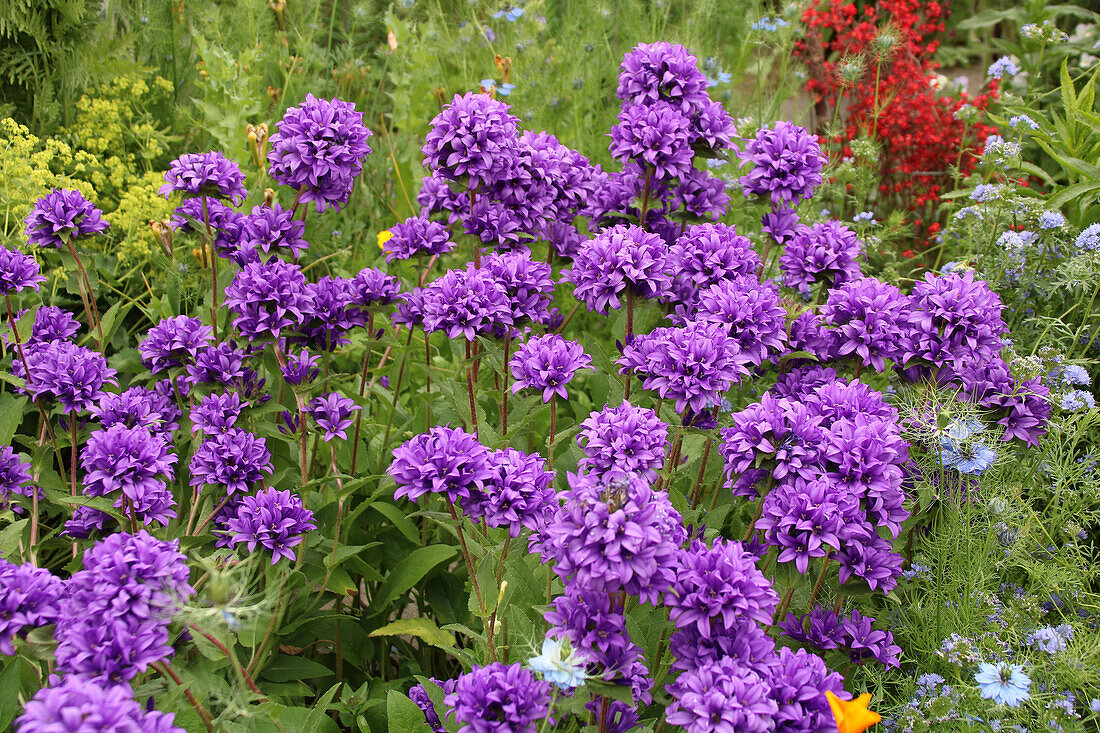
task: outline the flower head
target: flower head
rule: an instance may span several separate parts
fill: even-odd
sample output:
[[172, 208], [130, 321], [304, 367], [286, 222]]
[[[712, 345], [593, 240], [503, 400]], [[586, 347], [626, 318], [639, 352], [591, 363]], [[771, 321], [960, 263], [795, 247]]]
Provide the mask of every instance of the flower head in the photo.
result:
[[455, 244], [450, 238], [450, 233], [446, 226], [422, 215], [410, 217], [388, 229], [389, 236], [382, 245], [387, 262], [430, 256], [447, 254], [454, 249]]
[[130, 504], [135, 514], [143, 518], [146, 524], [156, 521], [162, 524], [175, 517], [175, 501], [165, 482], [174, 478], [174, 465], [179, 458], [170, 451], [165, 439], [141, 426], [129, 427], [117, 424], [103, 430], [93, 431], [81, 453], [81, 466], [85, 472], [84, 481], [84, 493], [89, 496], [114, 496], [118, 507], [124, 507], [124, 501]]
[[635, 162], [645, 167], [656, 181], [663, 181], [687, 174], [692, 169], [693, 152], [691, 146], [692, 121], [668, 102], [657, 102], [652, 104], [636, 104], [625, 106], [618, 116], [618, 122], [611, 130], [610, 153], [624, 163]]
[[7, 295], [31, 287], [37, 291], [40, 283], [45, 281], [46, 277], [40, 273], [40, 268], [36, 260], [32, 257], [16, 250], [0, 246], [0, 295]]
[[497, 662], [483, 667], [474, 666], [471, 672], [462, 675], [458, 678], [454, 691], [446, 696], [445, 703], [452, 710], [461, 733], [535, 733], [537, 722], [550, 715], [550, 696], [548, 683], [536, 679], [532, 673], [518, 664], [507, 665]]
[[780, 269], [784, 272], [786, 285], [807, 294], [815, 283], [824, 282], [824, 287], [831, 287], [845, 283], [860, 276], [859, 258], [862, 251], [862, 245], [855, 232], [839, 221], [831, 220], [808, 227], [801, 227], [786, 244], [783, 255], [779, 259]]
[[723, 658], [684, 673], [668, 688], [673, 698], [666, 715], [668, 723], [680, 726], [692, 733], [766, 733], [774, 729], [774, 718], [778, 711], [778, 705], [770, 696], [769, 684], [755, 672], [731, 658]]
[[[52, 397], [58, 401], [64, 412], [75, 413], [89, 409], [104, 396], [103, 387], [107, 384], [116, 384], [114, 378], [116, 371], [108, 366], [102, 354], [66, 341], [42, 343], [33, 348], [28, 348], [26, 354], [30, 375], [27, 387], [35, 397]], [[13, 371], [22, 372], [22, 363], [18, 359], [13, 365]]]
[[422, 149], [425, 159], [425, 167], [448, 180], [464, 182], [467, 189], [475, 190], [492, 185], [508, 173], [517, 147], [518, 121], [509, 111], [510, 107], [486, 94], [467, 93], [455, 96], [433, 120]]
[[428, 493], [444, 493], [451, 502], [470, 498], [472, 493], [482, 491], [492, 474], [488, 450], [478, 442], [476, 437], [459, 428], [435, 426], [427, 432], [416, 436], [394, 450], [394, 459], [389, 469], [397, 484], [395, 498], [407, 497], [414, 502]]
[[308, 94], [302, 104], [287, 110], [270, 139], [271, 146], [268, 156], [271, 178], [298, 191], [303, 203], [314, 202], [318, 214], [331, 207], [337, 210], [348, 201], [356, 178], [362, 171], [362, 160], [372, 151], [367, 141], [373, 133], [363, 124], [362, 113], [357, 111], [354, 104], [336, 99], [326, 100]]
[[53, 733], [59, 731], [71, 731], [75, 733], [184, 733], [183, 729], [174, 725], [174, 714], [155, 711], [146, 711], [133, 695], [133, 691], [126, 685], [113, 684], [77, 675], [68, 675], [61, 679], [53, 676], [49, 685], [40, 689], [26, 705], [23, 713], [15, 722], [17, 733]]
[[639, 407], [625, 401], [617, 407], [606, 406], [600, 411], [595, 411], [582, 423], [577, 442], [584, 454], [580, 462], [580, 467], [607, 480], [616, 477], [635, 474], [651, 481], [657, 479], [657, 472], [663, 467], [667, 445], [668, 425], [659, 419], [652, 409]]
[[271, 457], [265, 439], [238, 428], [228, 427], [222, 431], [209, 435], [195, 451], [189, 464], [190, 484], [200, 490], [203, 486], [212, 485], [222, 487], [229, 496], [238, 492], [246, 492], [266, 474], [272, 474]]
[[30, 214], [26, 217], [24, 233], [30, 244], [46, 247], [62, 247], [68, 239], [74, 240], [90, 234], [100, 233], [108, 228], [108, 223], [102, 219], [102, 212], [85, 199], [79, 191], [66, 189], [55, 189], [50, 193], [37, 200]]
[[752, 249], [750, 240], [736, 231], [732, 226], [716, 223], [689, 226], [670, 248], [669, 259], [672, 265], [673, 285], [678, 302], [687, 304], [694, 303], [697, 294], [718, 283], [744, 276], [754, 276], [760, 264], [759, 258]]
[[693, 321], [682, 327], [665, 327], [637, 337], [623, 349], [623, 355], [618, 361], [621, 374], [631, 371], [642, 377], [644, 388], [657, 391], [660, 397], [674, 400], [676, 412], [683, 413], [687, 410], [697, 414], [720, 404], [724, 394], [748, 372], [746, 365], [748, 358], [741, 353], [739, 345], [722, 324]]
[[250, 553], [260, 546], [272, 552], [272, 566], [281, 558], [296, 559], [294, 549], [303, 539], [303, 533], [316, 528], [312, 512], [304, 507], [301, 498], [287, 490], [281, 491], [270, 488], [244, 498], [236, 511], [236, 515], [225, 523], [231, 545], [246, 544]]
[[573, 649], [567, 649], [568, 643], [566, 639], [559, 637], [549, 637], [544, 638], [540, 655], [530, 658], [527, 663], [531, 669], [541, 674], [543, 679], [563, 690], [571, 690], [584, 684], [586, 673], [586, 660]]
[[16, 565], [0, 558], [0, 653], [11, 656], [15, 654], [13, 640], [23, 634], [26, 629], [44, 626], [55, 622], [60, 614], [59, 601], [64, 592], [64, 583], [47, 569], [36, 567], [30, 564]]
[[347, 440], [346, 429], [352, 425], [351, 416], [353, 412], [362, 409], [355, 405], [353, 400], [336, 393], [327, 393], [313, 399], [310, 403], [308, 412], [316, 424], [324, 433], [324, 441], [328, 442], [337, 437], [343, 440]]
[[659, 102], [664, 102], [685, 115], [694, 115], [710, 101], [707, 91], [708, 81], [698, 66], [698, 59], [682, 45], [662, 42], [640, 44], [626, 54], [620, 67], [617, 92], [618, 98], [627, 104], [653, 105]]
[[583, 244], [574, 259], [572, 268], [562, 272], [563, 279], [575, 285], [574, 296], [595, 313], [606, 313], [609, 307], [616, 309], [622, 306], [620, 299], [629, 288], [635, 295], [645, 298], [659, 298], [669, 294], [672, 284], [667, 247], [659, 236], [634, 225], [621, 225], [605, 230]]
[[164, 177], [166, 182], [159, 188], [159, 193], [167, 198], [174, 192], [178, 191], [189, 197], [207, 197], [230, 200], [236, 205], [240, 205], [248, 195], [243, 186], [245, 176], [236, 164], [225, 157], [221, 152], [213, 151], [205, 153], [185, 153], [171, 163]]
[[672, 506], [665, 492], [652, 491], [646, 480], [635, 476], [603, 482], [592, 476], [569, 474], [570, 490], [563, 493], [564, 505], [543, 531], [541, 541], [543, 563], [553, 560], [557, 574], [585, 586], [611, 593], [622, 591], [653, 603], [675, 580], [675, 559], [686, 534], [680, 515]]
[[300, 268], [273, 257], [269, 262], [250, 262], [239, 271], [225, 291], [225, 305], [234, 315], [234, 327], [251, 341], [267, 337], [278, 338], [283, 330], [296, 327], [303, 322], [308, 305], [306, 294], [306, 282]]
[[304, 239], [305, 227], [304, 221], [295, 219], [293, 210], [283, 209], [276, 201], [269, 206], [254, 206], [250, 214], [239, 217], [239, 248], [243, 251], [249, 250], [263, 253], [289, 251], [294, 258], [298, 258], [303, 250], [309, 249], [309, 243]]
[[852, 700], [844, 700], [831, 690], [827, 690], [825, 694], [834, 717], [839, 733], [861, 733], [871, 726], [881, 722], [882, 718], [879, 714], [868, 709], [871, 697], [871, 693], [865, 693]]
[[578, 342], [566, 340], [559, 334], [548, 334], [530, 338], [516, 350], [509, 362], [511, 373], [516, 381], [512, 386], [512, 393], [525, 389], [541, 390], [544, 404], [555, 395], [568, 400], [566, 387], [578, 370], [588, 368], [592, 361]]
[[149, 330], [139, 346], [139, 351], [143, 364], [155, 374], [191, 364], [199, 350], [205, 347], [211, 339], [213, 332], [212, 328], [203, 324], [199, 318], [182, 315], [163, 319]]
[[1030, 678], [1026, 673], [1023, 665], [1004, 662], [996, 664], [982, 662], [979, 666], [979, 670], [975, 675], [975, 680], [979, 686], [980, 695], [984, 698], [992, 700], [998, 704], [1003, 704], [1009, 707], [1016, 707], [1030, 698], [1029, 690], [1031, 682]]
[[760, 129], [739, 154], [743, 164], [751, 163], [753, 167], [747, 175], [741, 177], [740, 182], [746, 196], [754, 195], [767, 196], [773, 204], [794, 204], [812, 197], [814, 190], [822, 181], [822, 171], [827, 158], [822, 152], [816, 136], [805, 129], [787, 121], [779, 121], [772, 128], [765, 127]]

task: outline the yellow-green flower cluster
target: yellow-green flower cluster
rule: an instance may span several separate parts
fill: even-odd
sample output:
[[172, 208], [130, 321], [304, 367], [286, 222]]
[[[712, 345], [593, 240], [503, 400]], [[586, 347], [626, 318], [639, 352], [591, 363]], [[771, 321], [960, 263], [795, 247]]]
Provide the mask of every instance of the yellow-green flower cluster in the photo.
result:
[[85, 166], [94, 157], [83, 151], [75, 151], [65, 142], [55, 139], [42, 140], [30, 133], [28, 128], [8, 117], [0, 120], [0, 233], [5, 239], [18, 238], [23, 228], [23, 220], [37, 199], [45, 195], [55, 188], [78, 189], [85, 198], [95, 200], [96, 192], [90, 182], [75, 174], [78, 169]]

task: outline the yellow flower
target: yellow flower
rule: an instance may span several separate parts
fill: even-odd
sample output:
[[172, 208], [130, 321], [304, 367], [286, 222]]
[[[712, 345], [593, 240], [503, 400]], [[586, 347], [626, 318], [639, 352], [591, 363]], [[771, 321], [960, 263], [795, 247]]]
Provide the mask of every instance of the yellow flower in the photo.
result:
[[380, 249], [384, 250], [384, 244], [388, 241], [394, 236], [392, 232], [388, 230], [383, 230], [377, 235], [377, 239], [378, 245]]
[[853, 700], [847, 701], [838, 697], [830, 691], [825, 691], [826, 697], [837, 723], [838, 733], [861, 733], [873, 725], [881, 721], [881, 716], [877, 713], [866, 709], [871, 699], [871, 693], [865, 693]]

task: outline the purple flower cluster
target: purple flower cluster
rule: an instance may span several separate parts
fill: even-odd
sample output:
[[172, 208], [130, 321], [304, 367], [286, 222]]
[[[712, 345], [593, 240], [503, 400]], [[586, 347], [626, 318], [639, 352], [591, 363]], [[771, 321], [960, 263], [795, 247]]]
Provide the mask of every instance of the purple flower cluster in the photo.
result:
[[694, 320], [684, 327], [664, 327], [636, 337], [625, 347], [619, 361], [621, 375], [630, 371], [642, 378], [644, 388], [656, 391], [662, 399], [674, 400], [676, 412], [683, 413], [687, 410], [699, 414], [720, 404], [723, 395], [748, 372], [747, 359], [742, 354], [738, 343], [722, 324]]
[[550, 687], [548, 683], [536, 679], [532, 672], [517, 664], [506, 665], [496, 662], [482, 667], [474, 666], [471, 672], [462, 674], [457, 680], [453, 691], [445, 697], [445, 704], [450, 708], [461, 733], [535, 733], [537, 723], [550, 715]]
[[60, 600], [64, 593], [64, 583], [45, 568], [40, 568], [27, 564], [18, 566], [0, 558], [0, 653], [11, 656], [15, 654], [13, 640], [23, 636], [26, 630], [55, 623], [60, 615]]
[[174, 714], [145, 709], [133, 696], [133, 691], [126, 685], [109, 684], [77, 675], [68, 675], [63, 679], [51, 676], [49, 685], [41, 689], [27, 703], [23, 713], [15, 722], [17, 733], [56, 733], [60, 731], [72, 731], [76, 733], [184, 733], [184, 729], [174, 725]]
[[516, 393], [523, 389], [541, 390], [544, 403], [557, 396], [568, 400], [566, 387], [578, 370], [588, 368], [592, 361], [578, 342], [566, 340], [557, 334], [533, 336], [518, 348], [509, 361], [509, 367], [515, 380], [511, 392]]
[[354, 104], [336, 99], [326, 100], [307, 94], [303, 104], [287, 110], [271, 138], [268, 159], [272, 179], [299, 191], [299, 200], [304, 203], [313, 202], [318, 213], [330, 208], [337, 210], [348, 201], [356, 178], [362, 171], [362, 160], [372, 151], [367, 141], [373, 133], [363, 124], [362, 113], [357, 111]]
[[438, 425], [427, 432], [416, 436], [394, 450], [389, 472], [396, 482], [395, 498], [406, 497], [415, 502], [427, 494], [441, 494], [475, 522], [484, 521], [488, 527], [507, 527], [511, 536], [517, 537], [524, 528], [534, 531], [542, 530], [557, 503], [552, 484], [554, 473], [547, 468], [544, 457], [508, 448], [498, 451], [490, 451], [478, 442], [476, 437], [461, 430]]
[[16, 250], [0, 247], [0, 295], [9, 295], [23, 290], [30, 287], [37, 291], [40, 283], [45, 281], [46, 277], [41, 275], [39, 266], [36, 260], [32, 257]]
[[904, 355], [907, 365], [918, 366], [950, 367], [954, 369], [966, 369], [968, 365], [989, 361], [998, 355], [1002, 346], [1001, 336], [1008, 331], [1001, 317], [1002, 306], [999, 298], [984, 281], [974, 279], [972, 271], [937, 276], [929, 273], [914, 285]]
[[[564, 593], [555, 598], [545, 615], [545, 621], [551, 626], [546, 636], [567, 639], [579, 658], [585, 661], [587, 675], [609, 683], [629, 686], [636, 702], [648, 704], [652, 701], [651, 691], [653, 683], [643, 657], [643, 651], [632, 639], [628, 631], [624, 609], [605, 592], [589, 588], [577, 582], [570, 582], [565, 585]], [[633, 706], [620, 702], [616, 708], [608, 711], [608, 720], [617, 718], [619, 723], [614, 730], [629, 730], [638, 718]]]
[[746, 196], [755, 195], [768, 198], [773, 205], [794, 204], [812, 197], [815, 188], [822, 183], [822, 171], [827, 158], [822, 152], [816, 136], [801, 127], [786, 121], [775, 122], [771, 128], [765, 127], [760, 129], [739, 154], [743, 164], [751, 163], [753, 167], [746, 175], [741, 177], [740, 184]]
[[484, 520], [489, 527], [508, 527], [510, 536], [517, 537], [524, 528], [534, 532], [542, 529], [557, 504], [557, 497], [552, 485], [554, 473], [547, 468], [545, 459], [539, 454], [527, 454], [511, 448], [489, 453], [488, 462], [490, 475], [485, 479], [482, 490], [472, 489], [470, 498], [459, 501], [464, 513], [476, 523]]
[[783, 255], [779, 258], [779, 265], [785, 276], [785, 284], [807, 295], [814, 284], [821, 283], [825, 290], [859, 277], [860, 273], [859, 258], [862, 251], [862, 245], [854, 231], [838, 221], [831, 220], [808, 227], [800, 227], [786, 244]]
[[[115, 384], [114, 378], [116, 371], [108, 366], [102, 354], [66, 341], [54, 341], [34, 345], [26, 349], [26, 358], [30, 373], [27, 388], [36, 399], [44, 397], [55, 399], [66, 413], [77, 413], [90, 409], [104, 396], [103, 387], [108, 384]], [[16, 359], [13, 363], [13, 373], [22, 377], [22, 362]]]
[[578, 466], [606, 481], [618, 480], [635, 474], [653, 482], [665, 461], [665, 452], [668, 445], [668, 425], [659, 419], [652, 409], [634, 406], [625, 401], [616, 409], [607, 404], [600, 412], [594, 412], [583, 422], [577, 440], [584, 454]]
[[263, 479], [263, 475], [272, 473], [271, 455], [263, 438], [235, 427], [228, 427], [222, 431], [208, 435], [207, 439], [194, 451], [189, 466], [190, 478], [189, 483], [198, 490], [207, 485], [222, 487], [229, 496], [239, 492], [248, 492], [252, 486]]
[[681, 45], [660, 42], [639, 45], [626, 55], [620, 68], [618, 94], [623, 103], [617, 123], [611, 130], [611, 154], [624, 162], [641, 165], [644, 169], [645, 187], [651, 189], [653, 184], [693, 176], [693, 159], [697, 152], [712, 156], [732, 146], [733, 124], [722, 106], [710, 99], [705, 77], [698, 67], [698, 60]]
[[34, 488], [27, 485], [31, 482], [31, 464], [26, 461], [9, 446], [5, 446], [0, 449], [0, 509], [11, 509], [16, 513], [22, 513], [22, 508], [11, 503], [12, 494], [30, 496]]
[[177, 316], [163, 319], [149, 330], [139, 346], [139, 351], [144, 365], [154, 374], [168, 371], [173, 368], [186, 366], [193, 362], [199, 350], [206, 346], [211, 340], [213, 332], [212, 328], [203, 324], [198, 317]]
[[413, 216], [391, 227], [389, 231], [392, 235], [383, 245], [386, 260], [391, 263], [398, 260], [444, 255], [452, 251], [456, 245], [450, 238], [450, 232], [446, 227], [423, 216]]
[[415, 502], [429, 493], [444, 494], [450, 502], [459, 502], [483, 491], [486, 483], [492, 476], [488, 450], [472, 435], [459, 428], [436, 426], [427, 432], [414, 437], [394, 450], [394, 458], [388, 472], [396, 481], [395, 499], [406, 497]]
[[269, 206], [254, 206], [250, 215], [239, 216], [239, 237], [237, 243], [238, 252], [248, 261], [258, 260], [260, 250], [264, 253], [289, 251], [296, 260], [303, 251], [309, 248], [309, 243], [304, 239], [305, 227], [304, 221], [294, 219], [294, 212], [283, 208], [277, 203], [273, 203]]
[[960, 389], [963, 398], [989, 411], [993, 420], [1004, 428], [1002, 440], [1020, 440], [1029, 445], [1036, 445], [1040, 437], [1045, 433], [1052, 406], [1048, 398], [1050, 390], [1038, 376], [1022, 382], [1016, 379], [1003, 359], [998, 355], [985, 362], [971, 362], [956, 371], [948, 367], [941, 369], [937, 377], [939, 383]]
[[105, 429], [117, 425], [129, 428], [142, 426], [155, 435], [170, 441], [172, 433], [179, 428], [178, 420], [182, 413], [170, 396], [144, 387], [134, 387], [117, 394], [105, 394], [98, 404], [88, 409], [99, 422], [101, 427]]
[[755, 277], [761, 264], [747, 237], [738, 234], [733, 226], [718, 223], [689, 226], [672, 244], [669, 254], [673, 279], [672, 287], [677, 301], [691, 306], [695, 303], [697, 294], [716, 284], [743, 277]]
[[247, 195], [243, 185], [245, 176], [236, 164], [225, 157], [221, 152], [212, 151], [205, 153], [187, 153], [172, 161], [164, 177], [166, 182], [159, 188], [159, 193], [167, 198], [174, 192], [181, 192], [186, 197], [208, 197], [216, 199], [227, 199], [240, 206]]
[[847, 651], [852, 662], [861, 664], [872, 659], [886, 666], [899, 667], [901, 650], [895, 643], [891, 633], [873, 628], [876, 619], [862, 615], [857, 609], [847, 617], [842, 617], [830, 610], [817, 605], [807, 614], [797, 617], [791, 612], [778, 626], [785, 634], [796, 640], [823, 650], [841, 649]]
[[280, 491], [270, 488], [245, 497], [236, 507], [234, 515], [224, 521], [230, 545], [245, 544], [251, 553], [261, 546], [272, 553], [272, 566], [281, 558], [296, 560], [294, 548], [302, 542], [305, 532], [316, 528], [313, 513], [304, 507], [301, 498], [287, 490]]
[[843, 284], [830, 290], [825, 304], [820, 313], [823, 324], [831, 333], [835, 344], [831, 350], [838, 356], [852, 355], [863, 365], [883, 372], [887, 359], [897, 362], [902, 358], [903, 346], [909, 331], [909, 300], [894, 286], [869, 277], [863, 277]]
[[437, 173], [446, 179], [463, 183], [464, 187], [474, 191], [491, 186], [508, 173], [508, 168], [512, 165], [518, 133], [518, 121], [509, 111], [509, 106], [485, 94], [469, 93], [455, 96], [433, 120], [422, 149], [426, 168]]
[[[442, 722], [436, 709], [424, 685], [418, 683], [410, 688], [408, 695], [424, 713], [426, 721], [434, 733], [446, 733], [446, 729]], [[430, 682], [436, 685], [446, 695], [454, 692], [456, 680], [448, 680], [442, 681], [435, 678], [429, 678]]]
[[651, 299], [664, 297], [670, 294], [672, 284], [668, 248], [660, 237], [637, 226], [620, 225], [602, 232], [583, 244], [575, 258], [571, 269], [562, 272], [563, 279], [575, 285], [574, 296], [583, 302], [590, 311], [603, 314], [610, 308], [617, 309], [622, 305], [620, 298], [628, 291], [635, 296]]
[[633, 475], [604, 483], [595, 475], [569, 474], [570, 489], [560, 495], [565, 503], [543, 531], [540, 544], [543, 562], [554, 561], [554, 571], [561, 577], [591, 589], [612, 593], [623, 592], [653, 604], [675, 579], [674, 560], [686, 534], [680, 515], [671, 505], [667, 493], [653, 490], [646, 479]]
[[323, 441], [328, 442], [338, 437], [342, 440], [347, 440], [346, 430], [352, 425], [352, 412], [362, 409], [355, 405], [353, 400], [336, 393], [327, 393], [310, 400], [308, 412], [314, 422], [323, 432]]
[[406, 307], [417, 305], [418, 317], [425, 331], [430, 334], [439, 331], [445, 331], [450, 339], [464, 338], [468, 341], [474, 341], [477, 335], [490, 335], [507, 331], [514, 325], [511, 304], [506, 288], [486, 270], [474, 268], [471, 263], [467, 268], [451, 270], [419, 291], [413, 291], [417, 294], [406, 301]]
[[67, 241], [102, 232], [108, 228], [108, 223], [102, 220], [102, 212], [85, 199], [79, 191], [64, 189], [55, 189], [50, 193], [37, 200], [25, 220], [24, 234], [30, 244], [45, 247], [63, 247]]
[[760, 401], [733, 415], [734, 426], [723, 430], [720, 451], [726, 462], [727, 485], [738, 495], [756, 496], [760, 482], [764, 482], [766, 494], [755, 529], [763, 531], [764, 542], [779, 549], [779, 562], [792, 562], [805, 574], [811, 558], [836, 558], [842, 584], [854, 576], [887, 593], [895, 587], [901, 572], [901, 557], [892, 550], [891, 543], [879, 536], [877, 527], [886, 528], [896, 538], [906, 517], [902, 466], [908, 459], [908, 445], [901, 436], [897, 412], [883, 401], [882, 396], [858, 382], [832, 381], [811, 382], [789, 397], [776, 397], [767, 392]]
[[[692, 318], [696, 321], [723, 325], [736, 344], [737, 360], [748, 365], [759, 366], [783, 352], [787, 340], [786, 325], [787, 313], [780, 303], [778, 289], [771, 283], [761, 283], [755, 277], [744, 276], [716, 283], [698, 294]], [[677, 314], [686, 323], [690, 322], [683, 308]]]
[[265, 262], [248, 263], [238, 272], [231, 283], [225, 290], [225, 305], [234, 316], [233, 326], [244, 336], [250, 340], [269, 338], [278, 339], [283, 330], [295, 328], [302, 323], [309, 305], [306, 295], [306, 283], [300, 267], [275, 258]]
[[110, 427], [91, 433], [81, 453], [81, 466], [84, 471], [83, 488], [85, 495], [93, 497], [106, 496], [115, 497], [115, 506], [136, 517], [140, 517], [145, 525], [154, 522], [166, 525], [169, 519], [176, 517], [175, 500], [166, 482], [174, 478], [174, 465], [179, 458], [169, 451], [169, 446], [164, 437], [153, 433], [144, 426], [127, 427], [120, 423]]
[[62, 672], [98, 678], [111, 685], [130, 680], [153, 663], [169, 657], [174, 651], [169, 643], [168, 627], [177, 604], [185, 600], [194, 592], [188, 582], [189, 572], [185, 556], [179, 552], [178, 541], [164, 542], [142, 531], [136, 535], [116, 533], [99, 542], [84, 553], [84, 567], [68, 581], [55, 633], [58, 644], [56, 652], [57, 669]]

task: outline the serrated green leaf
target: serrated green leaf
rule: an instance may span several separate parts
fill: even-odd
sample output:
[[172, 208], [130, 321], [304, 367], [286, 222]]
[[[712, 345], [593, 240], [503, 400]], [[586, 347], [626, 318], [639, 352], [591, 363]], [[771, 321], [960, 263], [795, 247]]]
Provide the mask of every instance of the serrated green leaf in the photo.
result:
[[446, 650], [455, 648], [455, 642], [453, 634], [442, 630], [431, 619], [420, 617], [415, 618], [399, 619], [369, 633], [371, 637], [408, 635], [416, 637], [433, 646]]

